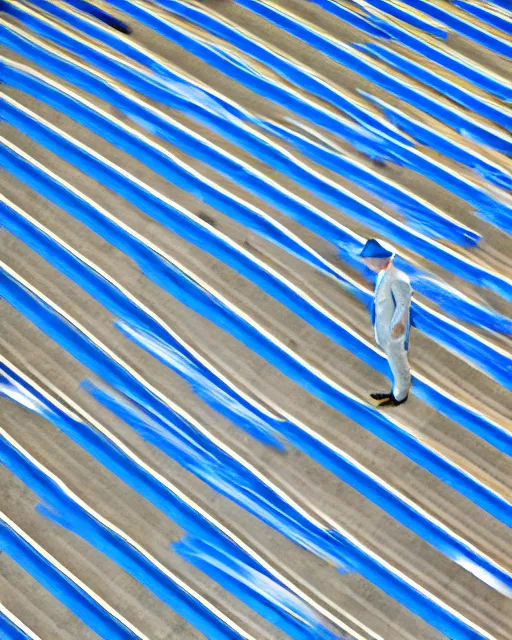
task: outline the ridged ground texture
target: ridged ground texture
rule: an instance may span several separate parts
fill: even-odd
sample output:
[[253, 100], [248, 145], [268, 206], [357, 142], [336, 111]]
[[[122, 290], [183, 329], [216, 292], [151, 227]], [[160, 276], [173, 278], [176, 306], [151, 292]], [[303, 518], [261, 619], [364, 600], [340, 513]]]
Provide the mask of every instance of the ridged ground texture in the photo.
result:
[[[0, 637], [49, 639], [196, 639], [509, 640], [512, 636], [512, 304], [512, 7], [508, 1], [382, 0], [112, 0], [0, 1], [1, 322], [0, 433], [1, 476]], [[373, 281], [355, 255], [368, 237], [382, 237], [396, 246], [398, 266], [408, 272], [415, 292], [410, 355], [414, 385], [408, 403], [381, 411], [370, 403], [368, 393], [388, 389], [388, 366], [374, 343], [368, 313]]]

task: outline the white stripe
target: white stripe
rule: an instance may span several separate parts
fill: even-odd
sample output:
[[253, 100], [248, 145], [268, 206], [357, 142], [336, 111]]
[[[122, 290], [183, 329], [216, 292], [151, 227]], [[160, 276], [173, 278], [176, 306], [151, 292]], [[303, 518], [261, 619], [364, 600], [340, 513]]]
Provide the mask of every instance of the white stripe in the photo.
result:
[[[510, 572], [449, 528], [403, 494], [357, 461], [345, 452], [339, 449], [323, 438], [319, 434], [300, 422], [294, 417], [286, 413], [282, 408], [277, 406], [270, 399], [265, 399], [266, 403], [273, 407], [275, 411], [319, 442], [346, 460], [357, 469], [422, 516], [473, 552], [495, 566], [504, 573]], [[143, 312], [153, 319], [166, 331], [170, 332], [176, 340], [195, 355], [194, 349], [172, 331], [170, 327], [156, 314], [141, 302], [107, 273], [101, 269], [93, 262], [89, 260], [23, 211], [0, 195], [0, 201], [5, 200], [7, 204], [15, 210], [37, 228], [50, 237], [73, 255], [86, 264], [89, 268], [97, 273], [115, 287]], [[202, 364], [215, 374], [219, 375], [211, 362], [202, 357]], [[229, 385], [236, 393], [241, 393], [231, 380], [224, 378], [225, 383]], [[246, 398], [249, 402], [253, 402], [251, 398]], [[315, 507], [309, 507], [314, 511]]]
[[[104, 600], [72, 573], [35, 541], [31, 538], [6, 515], [0, 511], [0, 519], [17, 534], [49, 563], [66, 577], [70, 581], [82, 590], [93, 600], [110, 615], [117, 620], [134, 634], [142, 640], [149, 640], [149, 638], [141, 632], [123, 617]], [[8, 435], [2, 427], [0, 427], [0, 434], [15, 448], [22, 453], [39, 468], [44, 469]], [[54, 475], [49, 472], [45, 474], [53, 479], [62, 487], [64, 486]]]
[[[501, 84], [505, 87], [512, 88], [512, 83], [498, 73], [471, 59], [452, 48], [438, 38], [436, 38], [414, 26], [404, 22], [388, 13], [373, 6], [362, 0], [350, 0], [355, 2], [364, 12], [368, 12], [385, 21], [392, 23], [393, 27], [419, 42], [438, 49], [455, 60], [471, 69], [472, 68], [480, 74], [488, 77], [497, 83]], [[446, 31], [446, 25], [438, 22], [429, 15], [429, 24], [436, 23], [439, 28]], [[407, 5], [407, 10], [419, 16], [421, 14], [413, 8]], [[458, 71], [447, 70], [458, 75]], [[425, 55], [412, 50], [419, 55]], [[463, 78], [464, 82], [471, 82]]]
[[[11, 208], [37, 228], [50, 237], [112, 284], [128, 298], [133, 302], [146, 314], [154, 320], [201, 363], [211, 371], [225, 384], [246, 401], [272, 420], [284, 420], [279, 412], [269, 411], [267, 400], [261, 401], [253, 395], [246, 392], [229, 379], [199, 352], [192, 346], [187, 343], [167, 324], [149, 308], [136, 298], [125, 288], [108, 274], [72, 247], [35, 219], [0, 193], [0, 202], [4, 203]], [[117, 222], [115, 218], [109, 214], [98, 205], [89, 201], [99, 213]], [[140, 235], [138, 240], [144, 243], [149, 249], [152, 244]], [[59, 181], [70, 189], [72, 187], [63, 181]], [[84, 195], [76, 192], [81, 198], [86, 199]], [[240, 246], [240, 252], [245, 251]], [[130, 231], [135, 237], [135, 232]], [[0, 143], [3, 140], [0, 135]], [[48, 171], [49, 176], [52, 173]]]
[[[266, 73], [266, 77], [274, 83], [303, 102], [326, 114], [339, 118], [339, 109], [327, 101], [325, 105], [310, 99], [306, 93], [298, 91], [290, 82], [283, 81], [279, 73], [272, 70], [265, 64], [231, 45], [227, 42], [211, 34], [192, 23], [188, 23], [170, 10], [172, 19], [169, 19], [169, 12], [164, 12], [161, 7], [153, 5], [149, 6], [141, 3], [136, 0], [130, 0], [131, 3], [149, 15], [156, 15], [162, 22], [172, 24], [173, 29], [176, 29], [187, 35], [191, 36], [208, 44], [212, 44], [230, 51], [233, 55], [241, 57], [247, 67], [251, 67], [254, 72], [262, 75]], [[340, 86], [333, 87], [327, 81], [305, 65], [297, 61], [293, 60], [294, 65], [310, 75], [314, 75], [317, 80], [335, 91], [357, 107], [364, 106], [356, 100]], [[394, 125], [383, 118], [378, 111], [372, 108], [373, 116], [388, 128], [405, 137], [409, 137]], [[243, 28], [236, 27], [240, 32], [244, 32]], [[256, 39], [251, 33], [251, 38]]]
[[[311, 365], [251, 318], [250, 316], [230, 302], [204, 281], [179, 262], [139, 235], [131, 234], [152, 249], [166, 260], [173, 264], [189, 278], [214, 297], [234, 313], [256, 329], [262, 335], [273, 343], [279, 349], [291, 357], [301, 366], [310, 370], [317, 377], [339, 392], [361, 405], [366, 405], [356, 396], [333, 381], [316, 368]], [[420, 439], [416, 432], [411, 432], [406, 425], [388, 415], [387, 420], [418, 440], [428, 449], [436, 452], [444, 461], [449, 459], [434, 445], [428, 445]], [[453, 467], [461, 471], [473, 480], [495, 494], [505, 499], [495, 490], [478, 481], [477, 479], [454, 462], [449, 460]], [[165, 201], [172, 202], [152, 190], [150, 191]], [[130, 232], [125, 225], [122, 225], [124, 229]], [[89, 200], [91, 207], [95, 205]], [[0, 141], [4, 140], [0, 136]]]
[[[479, 184], [467, 177], [450, 168], [446, 165], [429, 157], [428, 159], [431, 164], [442, 169], [446, 173], [450, 175], [455, 176], [458, 180], [462, 180], [472, 188], [485, 193], [487, 191]], [[406, 116], [396, 107], [375, 96], [368, 94], [368, 99], [384, 108], [396, 113], [400, 116]], [[470, 149], [462, 143], [459, 144], [461, 148], [476, 157], [481, 157], [477, 152]], [[482, 158], [486, 163], [495, 165], [500, 172], [505, 172], [506, 170], [492, 162], [487, 158]], [[504, 200], [511, 200], [506, 191], [500, 191], [499, 196]], [[418, 126], [428, 129], [429, 125], [423, 122], [418, 122]], [[420, 156], [424, 156], [415, 149], [410, 149], [414, 154]], [[407, 116], [413, 122], [417, 122], [408, 113]], [[505, 161], [507, 156], [502, 154]], [[507, 202], [508, 207], [512, 204]]]
[[12, 613], [0, 602], [0, 611], [12, 624], [23, 632], [27, 636], [32, 640], [40, 640], [42, 639], [32, 631], [18, 618]]
[[[156, 389], [147, 383], [111, 352], [66, 313], [1, 261], [0, 266], [2, 268], [34, 295], [36, 295], [74, 326], [81, 331], [94, 343], [101, 346], [108, 356], [127, 370], [135, 377], [152, 393], [192, 424], [196, 428], [250, 471], [269, 486], [302, 515], [311, 521], [316, 527], [321, 525], [295, 503], [287, 495], [265, 479], [253, 466], [247, 463], [237, 454], [226, 447], [215, 437], [210, 434], [189, 415]], [[463, 623], [481, 635], [489, 640], [499, 640], [487, 632], [438, 598], [401, 571], [382, 558], [353, 535], [337, 524], [336, 528], [348, 541], [379, 564], [390, 573], [404, 582]], [[138, 549], [138, 545], [129, 539], [111, 525], [107, 523], [108, 527], [122, 535], [127, 541]], [[56, 477], [51, 474], [62, 487], [69, 496], [73, 494]], [[92, 511], [78, 497], [76, 501], [89, 511]], [[156, 566], [160, 566], [157, 560], [150, 559]], [[106, 522], [99, 516], [93, 516], [102, 522]], [[145, 551], [144, 556], [151, 558]], [[329, 517], [328, 522], [333, 522]], [[40, 465], [34, 461], [35, 465]]]
[[[301, 366], [309, 371], [336, 391], [342, 394], [358, 404], [366, 407], [366, 404], [348, 390], [344, 389], [298, 355], [264, 328], [259, 325], [247, 314], [239, 309], [193, 273], [167, 254], [161, 254], [199, 286], [254, 328], [279, 349], [295, 360]], [[195, 420], [163, 394], [149, 384], [134, 370], [130, 367], [75, 320], [20, 276], [2, 261], [0, 265], [10, 274], [27, 288], [32, 291], [87, 336], [92, 342], [97, 344], [111, 358], [127, 370], [142, 384], [151, 390], [158, 397], [175, 411], [179, 413], [203, 433], [206, 431]], [[391, 416], [385, 418], [404, 432], [410, 434], [428, 450], [435, 452], [442, 459], [449, 462], [451, 466], [461, 472], [474, 482], [501, 499], [510, 504], [509, 498], [479, 480], [461, 467], [455, 462], [447, 458], [439, 449], [422, 441], [416, 432], [410, 432], [407, 426]], [[211, 435], [207, 435], [212, 439], [221, 446], [219, 441]], [[239, 457], [233, 453], [234, 457], [240, 461]], [[255, 469], [251, 467], [254, 471], [259, 476]]]
[[[190, 218], [219, 237], [225, 237], [199, 219], [197, 219], [181, 206], [155, 190], [79, 141], [70, 136], [16, 101], [5, 94], [2, 99], [32, 118], [78, 148], [110, 167], [126, 179], [172, 207], [177, 209], [184, 215]], [[209, 183], [209, 180], [182, 163], [164, 148], [149, 140], [142, 135], [100, 110], [83, 98], [76, 96], [81, 101], [89, 108], [102, 114], [108, 119], [149, 144], [178, 164], [194, 175], [203, 182]], [[275, 222], [272, 218], [256, 208], [251, 206], [219, 187], [214, 183], [210, 183], [214, 188], [223, 193], [249, 207], [254, 213], [270, 222], [275, 227], [303, 246], [317, 257], [304, 243], [296, 238], [284, 227]], [[504, 357], [510, 357], [509, 353], [502, 348], [489, 342], [479, 335], [465, 328], [464, 332]], [[415, 303], [439, 318], [455, 327], [460, 328], [457, 323], [439, 313], [420, 303]], [[321, 259], [329, 268], [335, 271], [352, 285], [363, 291], [363, 287], [347, 276], [340, 270], [330, 266], [326, 260]], [[471, 300], [466, 296], [457, 291], [457, 295], [467, 300]], [[500, 274], [493, 273], [506, 282], [510, 282]], [[6, 141], [2, 138], [6, 146], [15, 147]], [[45, 79], [41, 74], [33, 74]], [[57, 83], [51, 83], [58, 88]], [[70, 93], [73, 98], [76, 94]]]
[[[477, 17], [453, 5], [449, 4], [449, 10], [446, 9], [446, 5], [438, 3], [437, 0], [433, 2], [435, 7], [439, 9], [445, 14], [450, 14], [450, 13], [460, 20], [469, 22], [472, 26], [480, 31], [483, 35], [491, 36], [495, 39], [505, 44], [510, 44], [506, 39], [502, 37], [500, 32], [492, 25], [483, 22]], [[457, 27], [445, 26], [452, 31], [458, 32]], [[430, 16], [427, 12], [426, 16], [427, 16], [426, 20], [430, 19]], [[477, 42], [481, 46], [487, 48], [486, 46]]]
[[[251, 635], [247, 633], [226, 616], [211, 603], [193, 589], [161, 563], [129, 536], [94, 510], [70, 489], [52, 472], [40, 463], [2, 428], [0, 426], [0, 433], [10, 444], [14, 448], [26, 458], [32, 465], [38, 469], [57, 485], [64, 493], [90, 516], [121, 538], [132, 547], [160, 572], [166, 576], [228, 626], [247, 640], [255, 640]], [[26, 539], [29, 538], [11, 521], [2, 514], [5, 520], [19, 533]], [[63, 567], [48, 554], [44, 553], [48, 560], [62, 571]], [[28, 543], [41, 553], [43, 549], [32, 540]], [[139, 635], [132, 626], [128, 627]], [[83, 588], [82, 584], [77, 581], [73, 580]], [[115, 616], [121, 620], [120, 616]]]
[[[66, 406], [50, 395], [36, 382], [28, 377], [17, 367], [6, 359], [0, 356], [0, 360], [55, 406], [77, 422], [85, 421], [121, 450], [133, 463], [151, 476], [164, 487], [173, 493], [182, 501], [249, 555], [265, 569], [271, 573], [296, 595], [316, 610], [321, 615], [340, 628], [354, 636], [354, 640], [364, 640], [366, 639], [335, 616], [321, 604], [303, 592], [292, 582], [279, 572], [279, 568], [273, 566], [240, 538], [196, 503], [157, 471], [142, 460], [119, 439], [102, 424], [95, 419], [47, 378], [43, 378], [44, 384], [62, 399]], [[373, 640], [383, 640], [380, 636], [375, 635], [372, 631], [346, 611], [307, 584], [308, 591], [314, 592], [316, 597], [363, 629], [366, 633], [370, 634]], [[18, 386], [17, 382], [4, 372], [3, 375], [10, 380], [12, 384]], [[36, 371], [31, 373], [36, 376]], [[37, 372], [38, 377], [43, 377]]]
[[[359, 107], [365, 106], [356, 100], [349, 94], [344, 91], [342, 87], [334, 87], [325, 79], [317, 74], [314, 70], [299, 62], [283, 54], [271, 43], [265, 43], [266, 47], [277, 52], [279, 51], [279, 55], [310, 75], [312, 75], [324, 85], [336, 90], [336, 92], [343, 96]], [[378, 62], [377, 65], [396, 80], [400, 82], [406, 86], [410, 86], [422, 93], [426, 94], [425, 89], [421, 82], [411, 77], [412, 84], [405, 82], [399, 75], [395, 75], [396, 72], [388, 67], [385, 63]], [[242, 27], [237, 25], [221, 16], [218, 16], [219, 22], [232, 26], [239, 32], [261, 44], [262, 41]], [[277, 9], [276, 5], [272, 4], [272, 8], [282, 13], [308, 27], [312, 31], [317, 31], [317, 27], [306, 21], [301, 16], [297, 21], [297, 16], [293, 15], [282, 10], [282, 8]], [[212, 11], [210, 7], [206, 7], [198, 6], [194, 0], [188, 0], [186, 4], [193, 4], [195, 9], [201, 10], [204, 15], [215, 16], [215, 11]], [[380, 117], [378, 113], [372, 114], [384, 122], [390, 129], [394, 129], [398, 133], [407, 138], [410, 137], [392, 123]], [[444, 78], [449, 82], [455, 85], [466, 93], [482, 99], [482, 98], [455, 80], [451, 80]], [[502, 108], [506, 111], [511, 111], [505, 106], [492, 96], [485, 99], [486, 101]], [[356, 53], [369, 62], [370, 60], [375, 64], [375, 58], [368, 54], [357, 50], [357, 52], [352, 49], [352, 53]], [[336, 41], [336, 45], [343, 49], [346, 46], [347, 50], [351, 49], [350, 45], [345, 45]], [[322, 31], [322, 37], [328, 40], [332, 40], [329, 35]], [[201, 35], [205, 40], [210, 37], [205, 30]], [[214, 40], [219, 44], [224, 42], [219, 37]], [[185, 32], [185, 26], [189, 27], [185, 23], [179, 27]], [[172, 9], [169, 9], [174, 21], [174, 14]], [[153, 8], [147, 12], [149, 13], [156, 13]], [[132, 3], [139, 6], [141, 4], [132, 0]], [[232, 46], [227, 43], [224, 43], [227, 46]], [[184, 4], [181, 0], [179, 4]], [[407, 8], [411, 11], [411, 6]], [[268, 1], [266, 4], [271, 5]], [[196, 33], [195, 27], [193, 32]]]
[[[447, 75], [442, 77], [446, 83], [456, 87], [465, 94], [480, 101], [498, 108], [510, 118], [512, 115], [512, 110], [505, 104], [492, 96], [486, 97], [480, 95], [461, 83], [451, 78]], [[492, 120], [492, 118], [471, 109], [461, 104], [462, 108], [466, 107], [466, 111], [462, 111], [459, 107], [456, 108], [450, 105], [454, 113], [467, 117], [467, 110], [476, 115], [478, 119], [483, 119], [490, 120], [493, 124], [492, 129], [495, 134], [497, 130], [496, 127], [500, 125]], [[418, 92], [424, 95], [435, 94], [437, 99], [440, 99], [437, 90], [433, 89], [426, 90], [417, 88]], [[408, 62], [412, 64], [415, 69], [421, 70], [421, 64], [417, 61], [411, 58]], [[400, 59], [406, 62], [407, 60], [406, 56], [398, 51], [393, 51]], [[397, 78], [403, 86], [413, 86], [409, 80], [405, 81], [401, 79]], [[406, 70], [401, 73], [410, 74]], [[457, 100], [453, 98], [456, 103], [459, 104]], [[413, 76], [410, 80], [414, 80]]]
[[[0, 268], [5, 270], [8, 274], [34, 295], [38, 297], [79, 331], [83, 333], [88, 339], [100, 349], [113, 361], [125, 370], [143, 386], [158, 398], [162, 402], [187, 421], [196, 429], [208, 438], [217, 446], [238, 462], [244, 466], [261, 481], [266, 484], [284, 500], [288, 501], [302, 516], [308, 519], [316, 526], [322, 529], [326, 528], [324, 524], [315, 519], [296, 503], [291, 501], [285, 493], [270, 481], [252, 465], [244, 460], [241, 456], [232, 450], [209, 431], [186, 411], [144, 379], [141, 375], [126, 363], [77, 321], [46, 296], [28, 282], [2, 261], [0, 261]], [[192, 273], [188, 276], [193, 279]], [[209, 291], [208, 287], [204, 288]]]
[[[369, 55], [359, 50], [355, 50], [350, 46], [335, 38], [319, 27], [311, 23], [294, 13], [289, 12], [282, 7], [268, 0], [255, 0], [260, 4], [267, 6], [278, 13], [301, 24], [309, 30], [340, 49], [353, 54], [356, 53], [360, 57], [370, 64], [376, 67], [380, 67], [380, 70], [392, 76], [397, 80], [402, 80], [394, 75], [394, 71]], [[502, 139], [512, 141], [512, 138], [502, 130], [495, 128], [486, 121], [485, 126], [492, 130], [494, 135], [499, 135]], [[450, 103], [449, 107], [456, 113], [475, 123], [479, 122], [471, 116], [469, 112], [463, 111], [455, 107]], [[355, 0], [363, 9], [367, 9], [370, 13], [374, 12], [374, 7], [360, 0]], [[421, 92], [420, 85], [417, 81], [411, 86]], [[431, 24], [434, 19], [428, 16], [428, 20]], [[446, 25], [442, 24], [440, 28], [447, 29]], [[407, 11], [413, 10], [411, 7], [407, 6]], [[401, 82], [405, 86], [409, 83]], [[386, 19], [390, 18], [386, 13]]]
[[[172, 158], [172, 161], [184, 167], [202, 181], [210, 184], [217, 190], [222, 193], [226, 194], [235, 201], [239, 202], [263, 219], [267, 221], [280, 231], [286, 233], [294, 242], [303, 247], [317, 260], [326, 266], [326, 268], [338, 274], [340, 278], [344, 279], [352, 286], [358, 289], [369, 293], [369, 289], [363, 286], [325, 259], [312, 250], [289, 230], [259, 209], [242, 200], [230, 192], [223, 189], [200, 174], [199, 174], [173, 156], [170, 152], [166, 151], [167, 155]], [[3, 98], [21, 110], [27, 113], [37, 121], [43, 122], [47, 127], [54, 131], [59, 135], [68, 140], [80, 148], [84, 149], [93, 156], [99, 158], [108, 165], [113, 167], [122, 174], [148, 190], [161, 199], [169, 203], [184, 213], [183, 208], [156, 192], [114, 165], [96, 153], [64, 133], [49, 123], [7, 96]], [[427, 305], [418, 301], [414, 301], [415, 305], [424, 310], [457, 329], [466, 333], [472, 338], [480, 342], [490, 349], [505, 357], [510, 357], [509, 353], [501, 347], [491, 343], [483, 337], [468, 328], [464, 328], [449, 317], [445, 316], [431, 308]], [[457, 295], [473, 303], [475, 302], [457, 291]], [[496, 276], [501, 278], [508, 282], [502, 275], [494, 272]], [[352, 234], [354, 238], [362, 241], [362, 237]], [[145, 105], [142, 101], [139, 100], [143, 107], [149, 109], [149, 105]], [[34, 74], [44, 78], [41, 74], [31, 71]], [[165, 118], [167, 117], [155, 110], [155, 112]], [[469, 263], [466, 259], [459, 255], [458, 257]], [[471, 366], [478, 368], [476, 365], [470, 362]], [[450, 252], [450, 249], [444, 248], [445, 251]], [[327, 273], [328, 277], [335, 278]], [[131, 128], [125, 126], [129, 130]]]
[[[361, 203], [375, 211], [378, 216], [384, 219], [392, 220], [396, 225], [401, 226], [425, 242], [439, 250], [476, 268], [481, 269], [482, 267], [465, 256], [455, 251], [451, 248], [443, 245], [411, 228], [407, 227], [398, 221], [389, 216], [379, 209], [343, 187], [339, 184], [317, 173], [293, 157], [288, 151], [284, 153], [297, 164], [342, 193], [347, 194], [356, 201]], [[363, 242], [363, 237], [357, 234], [298, 196], [297, 196], [269, 178], [232, 156], [230, 157], [252, 173], [258, 175], [275, 188], [280, 190], [283, 194], [292, 199], [302, 206], [306, 207], [317, 215], [344, 232], [359, 242]], [[493, 270], [487, 270], [488, 273], [502, 280], [506, 283], [512, 286], [512, 281], [501, 274]], [[136, 72], [153, 78], [146, 68], [138, 66]], [[269, 143], [275, 148], [279, 148], [276, 143], [261, 135], [261, 139]], [[101, 51], [106, 55], [112, 59], [121, 60], [119, 55], [107, 55], [107, 51]], [[129, 63], [129, 59], [122, 57], [123, 64], [133, 65]], [[411, 152], [422, 156], [424, 155], [414, 149], [410, 148]], [[78, 35], [71, 32], [68, 34], [77, 39]], [[207, 145], [212, 146], [212, 144], [209, 140]], [[12, 0], [12, 4], [16, 5], [15, 0]], [[222, 152], [224, 155], [229, 156], [226, 152]], [[84, 65], [80, 65], [87, 69], [89, 68]], [[116, 81], [112, 84], [119, 84]], [[42, 15], [38, 15], [39, 20]], [[74, 60], [72, 64], [77, 64]], [[211, 93], [210, 89], [206, 90]], [[180, 125], [183, 130], [185, 128]], [[464, 179], [469, 182], [465, 177]]]

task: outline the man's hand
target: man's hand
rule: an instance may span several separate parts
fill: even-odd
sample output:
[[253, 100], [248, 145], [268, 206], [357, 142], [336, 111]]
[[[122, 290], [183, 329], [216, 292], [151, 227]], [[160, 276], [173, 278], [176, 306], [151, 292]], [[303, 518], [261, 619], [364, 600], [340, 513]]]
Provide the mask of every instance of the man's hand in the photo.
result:
[[396, 339], [400, 337], [404, 334], [405, 330], [405, 326], [403, 321], [398, 321], [392, 329], [391, 334], [392, 339]]

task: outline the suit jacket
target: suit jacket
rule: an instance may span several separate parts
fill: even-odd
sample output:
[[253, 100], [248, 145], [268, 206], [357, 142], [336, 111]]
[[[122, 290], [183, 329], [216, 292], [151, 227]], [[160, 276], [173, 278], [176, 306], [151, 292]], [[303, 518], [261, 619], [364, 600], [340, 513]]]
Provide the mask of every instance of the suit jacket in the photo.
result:
[[405, 326], [404, 341], [404, 348], [408, 350], [410, 330], [410, 306], [412, 294], [412, 290], [408, 276], [403, 272], [399, 270], [392, 263], [385, 271], [380, 273], [377, 279], [371, 311], [372, 323], [374, 327], [375, 339], [378, 345], [382, 347], [391, 339], [391, 332], [393, 328], [401, 319]]

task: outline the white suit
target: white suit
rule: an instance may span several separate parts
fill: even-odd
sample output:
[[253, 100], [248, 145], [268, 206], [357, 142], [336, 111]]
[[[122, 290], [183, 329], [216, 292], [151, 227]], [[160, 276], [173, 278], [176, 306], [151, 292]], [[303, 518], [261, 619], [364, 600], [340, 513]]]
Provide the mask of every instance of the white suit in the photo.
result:
[[[389, 266], [378, 274], [375, 289], [372, 310], [372, 318], [376, 343], [382, 348], [386, 355], [393, 375], [393, 394], [396, 400], [402, 400], [407, 396], [411, 383], [411, 376], [408, 361], [408, 350], [410, 327], [410, 306], [412, 291], [408, 276], [394, 267], [392, 261]], [[402, 336], [394, 339], [391, 334], [393, 327], [400, 321], [404, 323], [405, 330]]]

